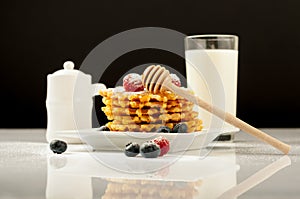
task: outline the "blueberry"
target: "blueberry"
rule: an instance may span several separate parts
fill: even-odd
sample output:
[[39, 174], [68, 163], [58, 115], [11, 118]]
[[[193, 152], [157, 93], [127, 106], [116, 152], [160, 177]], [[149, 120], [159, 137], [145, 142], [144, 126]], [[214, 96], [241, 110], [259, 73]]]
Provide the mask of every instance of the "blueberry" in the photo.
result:
[[140, 150], [140, 147], [137, 143], [133, 142], [134, 143], [131, 142], [127, 144], [124, 151], [125, 155], [129, 157], [134, 157], [138, 155]]
[[159, 127], [156, 131], [156, 132], [161, 133], [170, 133], [171, 131], [172, 130], [168, 127], [166, 126], [163, 126]]
[[60, 154], [66, 151], [67, 147], [67, 143], [63, 141], [59, 140], [52, 140], [50, 143], [50, 149], [55, 153]]
[[174, 133], [187, 133], [188, 128], [186, 124], [184, 123], [179, 123], [175, 125], [172, 131]]
[[157, 158], [159, 155], [161, 151], [159, 146], [155, 143], [150, 141], [151, 142], [146, 142], [141, 145], [140, 152], [143, 157], [148, 158]]
[[107, 126], [103, 125], [105, 126], [101, 126], [99, 129], [99, 131], [110, 131], [110, 130]]

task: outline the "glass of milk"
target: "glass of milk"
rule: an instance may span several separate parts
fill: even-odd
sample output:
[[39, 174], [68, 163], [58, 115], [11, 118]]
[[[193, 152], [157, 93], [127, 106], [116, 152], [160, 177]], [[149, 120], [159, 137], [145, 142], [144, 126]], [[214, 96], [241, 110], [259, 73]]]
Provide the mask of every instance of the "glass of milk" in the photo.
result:
[[[237, 92], [238, 55], [238, 37], [234, 35], [196, 35], [194, 36], [189, 36], [185, 38], [186, 71], [188, 87], [194, 91], [196, 95], [197, 95], [204, 100], [236, 116]], [[229, 133], [239, 131], [239, 129], [224, 122], [203, 109], [199, 108], [199, 116], [203, 121], [204, 128], [218, 130], [224, 133]]]

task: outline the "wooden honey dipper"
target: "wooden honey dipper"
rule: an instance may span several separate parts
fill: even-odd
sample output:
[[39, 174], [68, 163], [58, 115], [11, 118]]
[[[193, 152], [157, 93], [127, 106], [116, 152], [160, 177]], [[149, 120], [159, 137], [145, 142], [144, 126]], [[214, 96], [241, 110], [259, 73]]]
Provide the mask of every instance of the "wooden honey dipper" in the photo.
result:
[[219, 108], [212, 105], [204, 101], [197, 96], [193, 95], [188, 91], [181, 88], [173, 84], [170, 75], [169, 71], [165, 68], [158, 65], [152, 65], [147, 67], [142, 76], [142, 82], [145, 88], [150, 92], [155, 94], [160, 92], [164, 90], [168, 90], [173, 92], [179, 95], [196, 104], [200, 107], [213, 114], [230, 124], [256, 137], [278, 149], [284, 153], [284, 154], [288, 154], [290, 150], [291, 146], [286, 144], [275, 138], [252, 126], [241, 120], [229, 113], [224, 111]]

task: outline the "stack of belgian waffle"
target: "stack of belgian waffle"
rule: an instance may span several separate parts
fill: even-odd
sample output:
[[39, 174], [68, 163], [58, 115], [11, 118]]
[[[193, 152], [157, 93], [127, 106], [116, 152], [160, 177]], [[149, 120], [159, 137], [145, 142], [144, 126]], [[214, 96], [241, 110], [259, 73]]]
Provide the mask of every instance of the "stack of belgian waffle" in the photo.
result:
[[169, 91], [157, 94], [150, 93], [145, 90], [134, 92], [129, 92], [124, 89], [124, 87], [118, 87], [99, 91], [103, 101], [106, 106], [101, 109], [107, 115], [108, 120], [112, 120], [106, 126], [112, 131], [126, 131], [149, 132], [153, 132], [162, 126], [166, 126], [172, 129], [177, 123], [185, 123], [187, 126], [187, 132], [201, 131], [202, 127], [202, 122], [198, 117], [198, 112], [193, 111], [194, 104], [183, 98]]

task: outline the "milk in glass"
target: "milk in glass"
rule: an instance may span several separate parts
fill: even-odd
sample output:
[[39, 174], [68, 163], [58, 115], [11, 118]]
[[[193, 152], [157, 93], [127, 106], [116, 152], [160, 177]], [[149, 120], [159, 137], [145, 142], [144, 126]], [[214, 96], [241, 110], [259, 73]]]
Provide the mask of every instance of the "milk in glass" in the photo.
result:
[[[238, 57], [238, 51], [229, 49], [195, 49], [191, 50], [185, 50], [186, 62], [186, 67], [187, 79], [188, 87], [192, 89], [199, 97], [208, 102], [213, 103], [213, 101], [217, 101], [224, 100], [223, 104], [225, 105], [225, 111], [230, 113], [236, 116], [237, 88]], [[211, 128], [211, 124], [212, 114], [200, 108], [199, 111], [199, 117], [203, 120], [203, 124], [204, 128]], [[225, 132], [230, 132], [238, 129], [226, 123], [225, 122], [222, 131]], [[211, 93], [225, 93], [225, 96], [219, 96], [220, 99], [212, 99]], [[216, 78], [220, 77], [223, 88], [213, 83]], [[224, 89], [224, 91], [220, 92], [220, 89]], [[198, 66], [198, 70], [194, 68]], [[211, 67], [215, 67], [213, 71]], [[219, 74], [215, 74], [216, 71]], [[216, 94], [215, 97], [218, 97]]]

